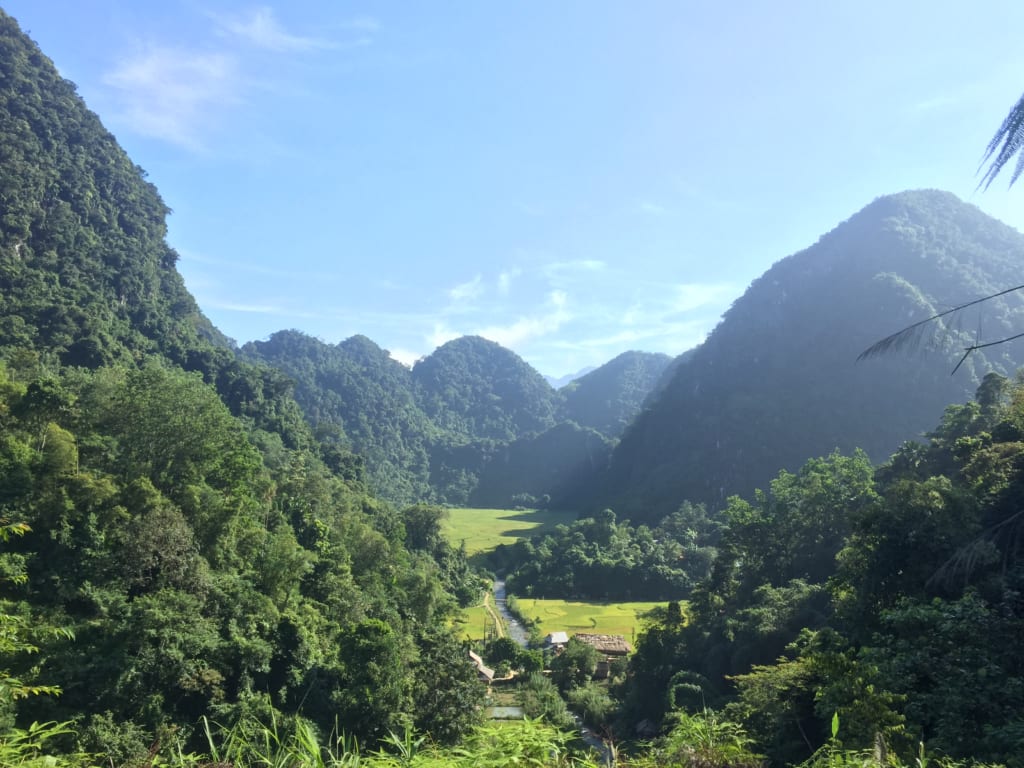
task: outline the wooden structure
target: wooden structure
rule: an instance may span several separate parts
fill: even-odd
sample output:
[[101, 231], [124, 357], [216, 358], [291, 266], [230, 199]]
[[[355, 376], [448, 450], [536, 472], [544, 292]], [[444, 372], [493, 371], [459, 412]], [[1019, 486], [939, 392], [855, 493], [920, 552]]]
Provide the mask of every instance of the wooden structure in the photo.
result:
[[602, 657], [598, 662], [594, 675], [594, 679], [604, 679], [608, 677], [610, 672], [610, 665], [613, 658], [624, 658], [633, 650], [630, 644], [621, 636], [600, 634], [576, 633], [574, 638], [595, 648]]

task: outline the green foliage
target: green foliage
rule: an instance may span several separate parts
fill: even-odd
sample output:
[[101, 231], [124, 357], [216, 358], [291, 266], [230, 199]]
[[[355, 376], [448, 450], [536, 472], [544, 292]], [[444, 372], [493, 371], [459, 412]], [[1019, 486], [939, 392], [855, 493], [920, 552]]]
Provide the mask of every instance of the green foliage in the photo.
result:
[[568, 701], [573, 711], [578, 713], [585, 723], [592, 728], [607, 731], [617, 711], [616, 703], [608, 693], [607, 687], [593, 682], [589, 682], [568, 692]]
[[[19, 691], [63, 689], [59, 700], [18, 701], [17, 717], [24, 723], [84, 716], [82, 738], [97, 752], [107, 741], [126, 760], [158, 740], [163, 750], [171, 743], [161, 736], [176, 728], [188, 744], [192, 722], [212, 711], [238, 718], [254, 711], [305, 712], [325, 731], [337, 724], [370, 744], [405, 722], [415, 721], [441, 741], [452, 741], [474, 723], [479, 687], [459, 647], [445, 633], [425, 628], [441, 626], [456, 602], [444, 586], [471, 582], [464, 551], [452, 549], [440, 535], [437, 516], [426, 515], [420, 538], [433, 552], [411, 552], [404, 547], [402, 521], [331, 473], [313, 453], [274, 441], [272, 462], [266, 464], [250, 439], [250, 427], [232, 415], [213, 389], [197, 376], [151, 360], [140, 368], [61, 372], [44, 387], [3, 385], [4, 440], [0, 454], [11, 477], [23, 479], [6, 487], [5, 507], [35, 529], [10, 545], [0, 562], [7, 574], [23, 574], [23, 584], [7, 589], [22, 602], [4, 625], [8, 683]], [[37, 632], [38, 661], [29, 659], [28, 627], [66, 626], [76, 634]], [[56, 410], [42, 392], [63, 393]], [[260, 689], [271, 692], [267, 702], [255, 695]]]
[[596, 517], [579, 520], [570, 526], [558, 525], [552, 533], [507, 547], [494, 555], [495, 565], [509, 571], [508, 588], [520, 596], [543, 597], [568, 597], [599, 600], [640, 600], [679, 599], [686, 596], [695, 583], [710, 573], [721, 525], [709, 518], [702, 506], [687, 503], [652, 530], [646, 526], [633, 527], [628, 522], [618, 523], [612, 510], [605, 510]]
[[[863, 456], [812, 460], [795, 476], [784, 472], [752, 501], [730, 500], [719, 554], [710, 577], [693, 592], [690, 621], [685, 626], [660, 614], [638, 641], [624, 693], [628, 718], [658, 718], [673, 708], [699, 709], [705, 702], [722, 707], [745, 727], [774, 761], [815, 765], [856, 765], [884, 742], [893, 766], [912, 759], [919, 740], [953, 760], [979, 759], [1019, 766], [1022, 747], [1019, 713], [1024, 705], [1024, 671], [1017, 654], [1022, 624], [1021, 588], [1024, 583], [1018, 525], [1024, 465], [1019, 459], [1020, 386], [1008, 389], [1002, 379], [986, 377], [973, 404], [950, 407], [928, 446], [908, 444], [872, 475]], [[842, 724], [841, 743], [828, 735], [836, 712]]]
[[67, 752], [61, 748], [63, 740], [75, 734], [71, 723], [46, 722], [42, 723], [34, 722], [25, 728], [9, 728], [0, 738], [0, 765], [16, 768], [83, 768], [88, 765], [93, 765], [92, 756], [82, 752]]
[[560, 694], [557, 686], [548, 678], [539, 673], [528, 675], [520, 685], [518, 691], [520, 702], [527, 717], [543, 719], [547, 723], [557, 728], [573, 728], [573, 721], [566, 707], [565, 701]]
[[598, 651], [592, 646], [572, 637], [562, 651], [550, 660], [551, 679], [563, 693], [567, 693], [588, 683], [594, 674], [599, 658]]
[[722, 718], [716, 712], [706, 709], [696, 714], [679, 713], [673, 716], [670, 733], [653, 744], [650, 753], [636, 762], [637, 766], [662, 766], [666, 768], [761, 768], [764, 758], [752, 751], [752, 741], [739, 724]]

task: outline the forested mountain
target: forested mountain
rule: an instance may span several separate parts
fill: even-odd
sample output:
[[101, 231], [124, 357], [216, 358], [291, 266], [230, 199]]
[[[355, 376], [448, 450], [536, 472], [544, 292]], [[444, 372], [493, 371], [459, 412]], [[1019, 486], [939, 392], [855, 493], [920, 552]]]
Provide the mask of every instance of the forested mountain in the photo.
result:
[[158, 351], [179, 358], [197, 341], [197, 329], [209, 328], [175, 268], [177, 254], [164, 242], [166, 205], [94, 115], [83, 108], [72, 84], [62, 78], [39, 51], [21, 37], [13, 20], [3, 15], [0, 55], [0, 165], [3, 169], [0, 190], [0, 235], [0, 328], [5, 346], [43, 347], [63, 364], [95, 366]]
[[949, 375], [966, 346], [976, 339], [995, 340], [1024, 330], [1024, 303], [1018, 293], [985, 303], [957, 317], [962, 325], [925, 325], [917, 354], [894, 354], [857, 363], [858, 354], [878, 339], [944, 308], [1018, 284], [1024, 256], [1024, 236], [945, 192], [915, 191], [879, 198], [808, 249], [778, 262], [737, 300], [708, 339], [683, 362], [654, 403], [626, 431], [590, 501], [593, 508], [612, 506], [621, 516], [656, 521], [687, 499], [719, 508], [729, 494], [749, 494], [782, 468], [795, 469], [812, 456], [863, 448], [874, 461], [882, 461], [903, 442], [925, 432], [949, 402], [964, 399], [989, 369], [1011, 373], [1024, 358], [1020, 343], [997, 346], [971, 355], [955, 376]]
[[261, 362], [279, 369], [295, 382], [295, 396], [308, 420], [318, 434], [346, 441], [365, 461], [367, 481], [383, 496], [400, 502], [431, 499], [429, 449], [437, 431], [417, 402], [411, 371], [365, 336], [354, 336], [336, 345], [330, 345], [296, 331], [279, 331], [265, 341], [249, 342], [239, 352], [246, 359]]
[[414, 366], [412, 373], [422, 408], [438, 427], [457, 436], [505, 441], [540, 433], [555, 424], [555, 393], [543, 377], [514, 353], [491, 341], [470, 335], [444, 344]]
[[280, 331], [266, 341], [250, 342], [239, 350], [242, 358], [275, 367], [295, 382], [295, 397], [318, 436], [346, 445], [365, 460], [367, 482], [383, 497], [401, 503], [429, 500], [494, 506], [533, 503], [545, 496], [560, 498], [573, 484], [606, 466], [613, 439], [637, 411], [670, 360], [667, 356], [627, 352], [556, 394], [537, 372], [514, 353], [480, 337], [466, 337], [447, 343], [409, 370], [366, 337], [355, 336], [333, 346], [296, 331]]
[[92, 367], [116, 363], [133, 364], [153, 353], [188, 369], [200, 371], [217, 389], [234, 414], [253, 419], [257, 425], [279, 432], [292, 448], [302, 440], [301, 415], [289, 395], [290, 385], [277, 371], [241, 364], [229, 350], [230, 342], [203, 317], [176, 268], [177, 255], [165, 242], [167, 209], [159, 194], [77, 95], [73, 84], [61, 78], [49, 60], [20, 32], [14, 20], [0, 15], [0, 312], [0, 355], [23, 362]]
[[668, 355], [633, 351], [627, 351], [605, 364], [568, 384], [558, 392], [562, 400], [558, 413], [560, 419], [572, 421], [582, 426], [591, 428], [609, 437], [617, 438], [632, 421], [672, 360]]
[[[0, 719], [7, 744], [11, 725], [75, 719], [81, 747], [106, 751], [110, 763], [143, 764], [150, 746], [173, 732], [186, 744], [200, 716], [289, 720], [299, 710], [326, 733], [336, 726], [370, 744], [408, 721], [450, 743], [475, 720], [482, 691], [460, 645], [447, 628], [458, 601], [476, 597], [463, 555], [440, 540], [439, 509], [395, 511], [365, 492], [359, 464], [336, 434], [316, 435], [304, 421], [284, 373], [238, 360], [224, 337], [212, 329], [185, 288], [164, 238], [166, 207], [153, 187], [13, 19], [0, 12], [0, 425]], [[38, 686], [59, 686], [62, 695], [23, 699]], [[372, 349], [353, 357], [373, 366]]]

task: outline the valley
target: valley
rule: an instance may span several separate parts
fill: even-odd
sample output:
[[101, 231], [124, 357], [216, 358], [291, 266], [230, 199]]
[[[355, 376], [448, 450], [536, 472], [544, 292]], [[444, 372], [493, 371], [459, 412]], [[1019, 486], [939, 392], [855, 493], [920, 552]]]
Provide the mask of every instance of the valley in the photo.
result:
[[[574, 258], [502, 274], [489, 299], [532, 277], [550, 280], [546, 320], [462, 335], [403, 307], [437, 346], [408, 365], [360, 332], [333, 344], [293, 328], [238, 345], [211, 322], [185, 282], [167, 232], [170, 207], [70, 82], [10, 15], [0, 15], [0, 765], [57, 768], [315, 768], [510, 765], [592, 768], [609, 754], [624, 768], [1024, 767], [1024, 382], [1023, 297], [1024, 235], [948, 192], [921, 188], [876, 197], [801, 250], [784, 255], [738, 295], [706, 337], [674, 355], [625, 350], [557, 389], [521, 355], [487, 336], [514, 339], [571, 323], [573, 282], [605, 275], [600, 258]], [[252, 25], [229, 24], [212, 12], [205, 21], [270, 53], [313, 53], [315, 39], [281, 33], [265, 8]], [[484, 276], [440, 290], [446, 323], [485, 298]], [[921, 319], [909, 354], [857, 357], [880, 339]], [[686, 309], [709, 291], [686, 282], [663, 308], [674, 330], [687, 330]], [[614, 338], [643, 343], [637, 296], [628, 296]], [[487, 721], [487, 707], [513, 697], [528, 719], [510, 725]], [[580, 743], [578, 722], [610, 741], [599, 755]], [[239, 277], [290, 279], [292, 263], [269, 272], [239, 267]], [[359, 289], [385, 297], [397, 287], [380, 275]], [[427, 246], [408, 261], [443, 271]], [[498, 615], [503, 606], [521, 617], [507, 632]], [[275, 311], [276, 305], [232, 304], [238, 312]], [[669, 213], [650, 203], [635, 213], [662, 219]], [[229, 74], [229, 59], [203, 59], [204, 64]]]

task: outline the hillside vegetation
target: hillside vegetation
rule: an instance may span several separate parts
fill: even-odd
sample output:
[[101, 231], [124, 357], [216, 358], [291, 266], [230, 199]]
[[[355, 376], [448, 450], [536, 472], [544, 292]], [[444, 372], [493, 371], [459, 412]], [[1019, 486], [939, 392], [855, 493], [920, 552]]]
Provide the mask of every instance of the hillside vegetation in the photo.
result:
[[[438, 516], [415, 509], [401, 515], [367, 494], [360, 463], [333, 434], [318, 436], [305, 424], [286, 378], [277, 371], [240, 361], [195, 308], [164, 239], [166, 208], [153, 188], [14, 21], [0, 12], [0, 195], [0, 504], [5, 542], [0, 557], [0, 719], [5, 726], [74, 719], [82, 748], [107, 753], [114, 762], [139, 759], [164, 738], [188, 745], [201, 716], [287, 721], [298, 711], [326, 732], [337, 726], [369, 745], [407, 721], [449, 743], [473, 724], [482, 692], [457, 640], [444, 629], [460, 601], [476, 598], [464, 559], [441, 539]], [[60, 696], [22, 696], [56, 687]]]
[[668, 356], [628, 352], [557, 392], [528, 364], [512, 352], [480, 337], [462, 337], [444, 345], [409, 369], [365, 337], [355, 336], [332, 346], [296, 331], [279, 331], [265, 341], [249, 342], [239, 351], [242, 358], [277, 368], [295, 382], [295, 397], [318, 434], [340, 442], [364, 458], [368, 483], [383, 497], [399, 503], [430, 501], [481, 506], [533, 506], [545, 497], [557, 499], [607, 465], [613, 441], [642, 406], [669, 361]]
[[[982, 369], [1014, 365], [1012, 344], [970, 358], [962, 378], [948, 376], [956, 349], [927, 362], [893, 358], [857, 367], [851, 361], [870, 342], [948, 300], [1017, 283], [1023, 238], [945, 193], [917, 192], [881, 198], [806, 251], [779, 263], [739, 300], [705, 344], [664, 368], [649, 400], [640, 397], [661, 361], [629, 357], [561, 395], [510, 351], [474, 336], [451, 342], [408, 371], [362, 336], [331, 347], [291, 331], [247, 348], [245, 359], [202, 317], [177, 272], [160, 196], [17, 24], [0, 11], [0, 578], [0, 766], [267, 766], [594, 765], [565, 704], [622, 746], [620, 765], [720, 768], [926, 765], [939, 752], [948, 766], [990, 761], [1024, 768], [1024, 562], [1024, 384]], [[640, 625], [632, 658], [607, 665], [609, 680], [597, 681], [598, 652], [575, 639], [558, 655], [495, 638], [475, 650], [519, 675], [518, 695], [533, 719], [506, 728], [482, 722], [487, 691], [455, 631], [460, 608], [479, 602], [480, 584], [463, 548], [445, 540], [445, 509], [430, 502], [393, 506], [371, 492], [375, 486], [399, 499], [575, 497], [581, 514], [491, 555], [525, 603], [539, 595], [662, 598]], [[1020, 317], [1019, 297], [984, 306], [984, 334], [1008, 335]], [[614, 450], [611, 430], [641, 410]], [[899, 442], [930, 429], [924, 442]]]
[[946, 307], [1018, 284], [1024, 253], [1024, 236], [945, 192], [915, 191], [880, 198], [806, 250], [778, 262], [738, 299], [706, 341], [679, 366], [661, 393], [624, 434], [607, 471], [586, 484], [575, 497], [579, 505], [611, 506], [622, 516], [653, 522], [672, 511], [683, 498], [721, 508], [730, 494], [749, 494], [769, 481], [781, 467], [795, 472], [809, 457], [862, 448], [873, 461], [884, 461], [904, 440], [918, 438], [937, 420], [946, 404], [968, 398], [988, 369], [1011, 375], [1024, 358], [1020, 341], [972, 354], [955, 376], [949, 375], [966, 346], [977, 338], [1000, 339], [1024, 329], [1024, 300], [1014, 293], [956, 317], [963, 327], [926, 326], [916, 354], [895, 354], [857, 363], [858, 354], [878, 339]]

